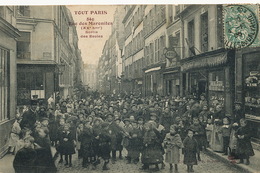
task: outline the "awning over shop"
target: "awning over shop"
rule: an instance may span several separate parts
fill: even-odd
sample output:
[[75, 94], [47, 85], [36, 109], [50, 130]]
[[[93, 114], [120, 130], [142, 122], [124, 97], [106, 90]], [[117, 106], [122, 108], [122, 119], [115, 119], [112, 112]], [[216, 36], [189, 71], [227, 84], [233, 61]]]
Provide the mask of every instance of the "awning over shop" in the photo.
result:
[[182, 64], [181, 67], [181, 71], [185, 71], [197, 68], [201, 68], [205, 67], [207, 68], [209, 67], [213, 67], [221, 65], [226, 64], [228, 60], [227, 52], [224, 52], [216, 55], [206, 56], [198, 58], [195, 58]]

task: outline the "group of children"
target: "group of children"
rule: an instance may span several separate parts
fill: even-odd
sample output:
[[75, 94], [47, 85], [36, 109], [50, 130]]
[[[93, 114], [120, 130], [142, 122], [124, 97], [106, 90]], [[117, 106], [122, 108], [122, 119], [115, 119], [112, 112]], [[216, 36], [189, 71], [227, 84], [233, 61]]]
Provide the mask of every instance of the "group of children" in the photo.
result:
[[[106, 97], [101, 95], [100, 97], [90, 97], [78, 100], [73, 100], [69, 98], [56, 100], [57, 104], [55, 110], [50, 106], [46, 109], [39, 104], [34, 111], [25, 107], [13, 126], [10, 141], [10, 152], [15, 153], [14, 166], [16, 172], [54, 172], [57, 170], [54, 162], [60, 156], [58, 163], [61, 164], [65, 161], [65, 166], [72, 167], [72, 155], [78, 153], [78, 158], [82, 160], [82, 167], [91, 167], [94, 171], [103, 160], [102, 170], [109, 170], [108, 164], [110, 160], [114, 165], [116, 162], [116, 153], [119, 152], [119, 159], [123, 159], [122, 152], [124, 147], [127, 151], [126, 159], [128, 164], [132, 163], [136, 164], [141, 161], [142, 165], [141, 170], [149, 170], [153, 164], [155, 172], [160, 170], [159, 164], [162, 170], [165, 166], [164, 161], [170, 165], [170, 170], [175, 169], [177, 172], [181, 153], [184, 155], [184, 164], [187, 164], [187, 172], [194, 172], [193, 168], [201, 159], [200, 152], [210, 146], [215, 151], [224, 152], [224, 154], [239, 157], [242, 164], [244, 158], [249, 165], [249, 156], [254, 155], [250, 140], [251, 133], [244, 118], [240, 115], [235, 114], [236, 120], [226, 117], [222, 109], [221, 105], [217, 104], [215, 108], [208, 109], [208, 104], [205, 99], [205, 95], [202, 95], [199, 101], [195, 101], [194, 97], [184, 98], [163, 98], [158, 96], [147, 98], [138, 98], [131, 95], [123, 98], [113, 97]], [[51, 146], [56, 147], [56, 152], [52, 158]], [[26, 161], [31, 159], [30, 163]]]

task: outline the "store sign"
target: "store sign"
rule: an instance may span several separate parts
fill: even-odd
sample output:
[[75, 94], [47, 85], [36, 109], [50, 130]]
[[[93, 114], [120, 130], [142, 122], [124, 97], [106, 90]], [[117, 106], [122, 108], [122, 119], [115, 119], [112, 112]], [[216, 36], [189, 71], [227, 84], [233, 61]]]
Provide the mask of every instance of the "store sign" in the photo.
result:
[[174, 48], [165, 48], [164, 50], [164, 54], [165, 58], [166, 58], [170, 61], [172, 62], [175, 58], [175, 62], [178, 56], [178, 53], [176, 52]]
[[246, 78], [245, 82], [247, 87], [257, 87], [260, 82], [260, 81], [257, 76], [253, 75], [255, 76], [250, 76]]
[[224, 91], [224, 82], [222, 81], [210, 81], [209, 84], [209, 90], [212, 91]]

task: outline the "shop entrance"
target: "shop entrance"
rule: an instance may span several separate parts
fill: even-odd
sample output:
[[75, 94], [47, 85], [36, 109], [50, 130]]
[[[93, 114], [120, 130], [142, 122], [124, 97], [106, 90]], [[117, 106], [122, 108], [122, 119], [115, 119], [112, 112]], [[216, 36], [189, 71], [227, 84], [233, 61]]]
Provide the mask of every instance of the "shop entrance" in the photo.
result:
[[199, 98], [202, 93], [206, 93], [206, 90], [207, 84], [206, 80], [202, 80], [198, 81], [198, 96]]

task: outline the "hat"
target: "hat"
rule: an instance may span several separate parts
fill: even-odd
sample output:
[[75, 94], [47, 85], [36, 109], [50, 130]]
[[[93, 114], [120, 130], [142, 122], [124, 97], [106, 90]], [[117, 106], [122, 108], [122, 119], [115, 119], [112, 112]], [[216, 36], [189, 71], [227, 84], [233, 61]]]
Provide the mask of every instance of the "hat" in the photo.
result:
[[136, 120], [132, 120], [131, 123], [137, 123], [137, 121]]
[[144, 121], [144, 118], [142, 117], [137, 117], [137, 121], [142, 120]]
[[49, 121], [49, 118], [45, 117], [43, 117], [42, 119], [41, 117], [41, 122], [45, 120]]
[[130, 122], [130, 119], [129, 118], [125, 118], [123, 121], [123, 122], [127, 121]]
[[156, 113], [155, 112], [151, 112], [153, 113], [150, 113], [150, 117], [155, 117], [157, 120], [158, 117]]

